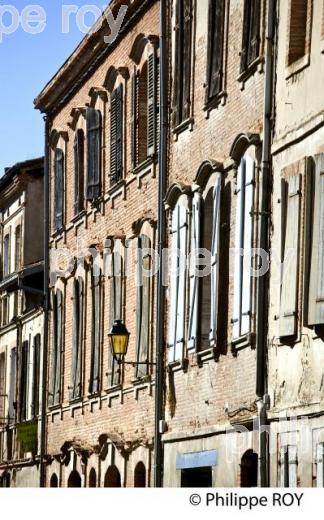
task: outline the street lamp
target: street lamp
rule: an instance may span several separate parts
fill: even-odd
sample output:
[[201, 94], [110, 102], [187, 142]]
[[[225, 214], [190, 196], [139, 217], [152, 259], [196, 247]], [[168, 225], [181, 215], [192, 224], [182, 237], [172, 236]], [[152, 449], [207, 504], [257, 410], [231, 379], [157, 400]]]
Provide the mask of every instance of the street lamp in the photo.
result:
[[110, 343], [113, 356], [118, 362], [120, 364], [127, 353], [129, 341], [129, 337], [130, 335], [124, 323], [120, 320], [115, 320], [111, 330], [108, 336], [110, 339]]
[[155, 366], [157, 363], [135, 361], [127, 362], [124, 359], [127, 353], [129, 341], [130, 334], [122, 320], [115, 320], [110, 332], [109, 332], [108, 336], [110, 340], [110, 345], [113, 357], [120, 366], [122, 363], [127, 364], [134, 366], [140, 365]]

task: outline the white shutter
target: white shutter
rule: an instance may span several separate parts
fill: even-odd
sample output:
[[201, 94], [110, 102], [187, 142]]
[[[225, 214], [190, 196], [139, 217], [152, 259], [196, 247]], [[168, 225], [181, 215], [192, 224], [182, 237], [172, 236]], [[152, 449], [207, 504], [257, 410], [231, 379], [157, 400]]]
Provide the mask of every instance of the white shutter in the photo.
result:
[[289, 446], [288, 449], [289, 469], [288, 473], [289, 475], [289, 487], [292, 488], [296, 488], [297, 486], [297, 447], [295, 446]]
[[178, 263], [179, 268], [178, 277], [178, 288], [177, 305], [176, 328], [175, 360], [180, 360], [183, 356], [184, 337], [185, 325], [185, 315], [186, 293], [186, 264], [187, 258], [186, 254], [187, 250], [187, 208], [181, 205], [179, 207], [179, 221], [178, 244], [178, 248], [180, 253]]
[[171, 233], [171, 271], [169, 279], [169, 307], [170, 311], [169, 316], [169, 362], [173, 362], [175, 354], [176, 332], [177, 297], [178, 292], [177, 285], [178, 281], [177, 272], [178, 259], [176, 254], [177, 250], [179, 226], [179, 208], [177, 205], [172, 212]]
[[287, 203], [286, 222], [281, 224], [285, 226], [284, 252], [283, 257], [284, 260], [283, 265], [280, 306], [280, 316], [279, 333], [280, 337], [286, 337], [296, 335], [297, 315], [297, 294], [298, 266], [299, 232], [300, 204], [300, 175], [296, 175], [288, 178], [288, 190]]
[[308, 313], [308, 325], [319, 325], [324, 324], [324, 154], [315, 155], [315, 181], [314, 208], [312, 226], [312, 245], [311, 256], [310, 277], [309, 290]]
[[317, 447], [316, 459], [317, 467], [317, 487], [319, 488], [323, 488], [324, 486], [324, 467], [323, 463], [324, 449], [324, 444], [320, 443]]
[[212, 232], [211, 261], [211, 312], [210, 335], [210, 339], [212, 346], [216, 346], [217, 336], [218, 303], [219, 270], [219, 250], [220, 228], [220, 212], [221, 190], [221, 176], [218, 175], [213, 191], [213, 215]]
[[197, 260], [198, 258], [198, 250], [201, 246], [201, 193], [195, 192], [193, 197], [192, 206], [191, 231], [191, 254], [190, 277], [190, 293], [189, 316], [188, 339], [188, 349], [196, 349], [197, 347], [198, 313], [199, 305], [199, 281]]
[[241, 335], [242, 287], [242, 276], [243, 258], [240, 253], [240, 251], [243, 247], [244, 244], [243, 240], [244, 236], [244, 204], [245, 170], [245, 161], [243, 158], [238, 169], [237, 178], [237, 187], [236, 192], [237, 198], [236, 202], [235, 243], [235, 260], [234, 283], [233, 319], [233, 339], [239, 338]]
[[254, 160], [246, 155], [245, 162], [245, 182], [244, 205], [244, 224], [243, 245], [244, 249], [242, 279], [242, 295], [241, 328], [240, 335], [242, 336], [250, 332], [251, 315], [251, 304], [252, 278], [251, 273], [252, 261], [251, 257], [252, 239], [253, 208], [254, 190], [255, 166]]
[[280, 486], [278, 487], [288, 487], [288, 454], [287, 452], [288, 448], [287, 446], [283, 446], [280, 450]]

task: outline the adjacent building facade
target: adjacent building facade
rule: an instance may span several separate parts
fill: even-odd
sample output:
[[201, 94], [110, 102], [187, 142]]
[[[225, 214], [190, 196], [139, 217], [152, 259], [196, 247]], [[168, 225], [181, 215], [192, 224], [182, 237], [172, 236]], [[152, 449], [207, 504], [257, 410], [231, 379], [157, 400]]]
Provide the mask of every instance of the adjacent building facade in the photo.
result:
[[0, 182], [1, 242], [1, 258], [0, 307], [1, 311], [0, 344], [0, 485], [4, 487], [37, 487], [39, 483], [39, 465], [41, 401], [42, 380], [41, 371], [43, 340], [43, 250], [43, 158], [17, 164], [6, 171]]

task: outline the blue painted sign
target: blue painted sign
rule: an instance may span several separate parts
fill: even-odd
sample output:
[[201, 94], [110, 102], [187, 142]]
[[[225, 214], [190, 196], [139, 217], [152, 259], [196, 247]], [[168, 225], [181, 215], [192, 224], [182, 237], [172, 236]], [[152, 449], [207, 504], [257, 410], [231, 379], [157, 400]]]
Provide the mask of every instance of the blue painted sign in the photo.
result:
[[182, 454], [177, 453], [176, 464], [176, 469], [185, 469], [215, 466], [218, 464], [218, 450], [209, 450], [211, 451], [206, 451], [190, 453]]

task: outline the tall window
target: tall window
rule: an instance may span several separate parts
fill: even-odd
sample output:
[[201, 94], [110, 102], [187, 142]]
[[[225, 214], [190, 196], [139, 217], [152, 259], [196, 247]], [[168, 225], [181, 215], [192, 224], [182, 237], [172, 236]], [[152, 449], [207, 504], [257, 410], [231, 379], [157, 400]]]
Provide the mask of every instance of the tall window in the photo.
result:
[[92, 297], [91, 332], [91, 365], [90, 372], [89, 393], [92, 394], [99, 392], [100, 388], [100, 364], [101, 348], [100, 349], [101, 338], [101, 270], [94, 267], [93, 266], [91, 274], [91, 293]]
[[252, 249], [253, 227], [254, 190], [255, 180], [255, 161], [246, 153], [240, 163], [237, 174], [236, 203], [236, 212], [235, 255], [234, 294], [233, 333], [233, 340], [237, 339], [249, 333], [251, 329], [252, 297], [252, 278], [251, 274], [252, 262], [251, 247]]
[[21, 229], [21, 225], [16, 226], [15, 235], [15, 271], [19, 271], [21, 268], [21, 248], [22, 244]]
[[71, 384], [70, 389], [70, 401], [81, 397], [82, 387], [82, 351], [83, 329], [84, 303], [84, 284], [82, 278], [79, 277], [78, 279], [74, 280], [73, 297], [73, 327], [72, 350]]
[[87, 200], [93, 200], [99, 197], [101, 192], [101, 185], [102, 155], [102, 119], [101, 112], [95, 108], [89, 107], [86, 114], [87, 130], [87, 195], [86, 193]]
[[[138, 239], [137, 279], [137, 304], [136, 308], [137, 324], [137, 332], [136, 336], [137, 348], [137, 361], [141, 363], [147, 363], [149, 354], [150, 324], [151, 298], [151, 281], [150, 277], [152, 260], [151, 255], [151, 240], [145, 235], [141, 235]], [[142, 377], [146, 375], [149, 367], [141, 364], [136, 366], [136, 377]]]
[[209, 0], [209, 16], [208, 39], [208, 54], [207, 77], [207, 102], [220, 93], [223, 88], [223, 60], [224, 38], [225, 10], [225, 0]]
[[243, 72], [258, 58], [260, 49], [260, 26], [261, 4], [261, 0], [244, 0], [243, 36], [242, 39], [241, 62], [241, 72]]
[[78, 129], [75, 135], [74, 148], [74, 172], [75, 184], [74, 203], [74, 207], [75, 215], [78, 215], [84, 208], [84, 132], [82, 129]]
[[62, 149], [56, 147], [54, 157], [55, 196], [54, 201], [54, 221], [55, 229], [59, 230], [63, 227], [64, 211], [64, 153]]
[[10, 273], [10, 235], [6, 234], [3, 241], [3, 273], [4, 277], [8, 276]]
[[40, 372], [41, 342], [41, 335], [37, 334], [34, 338], [33, 347], [33, 374], [32, 387], [31, 392], [32, 390], [31, 411], [32, 417], [37, 417], [40, 411], [40, 401], [39, 397], [40, 391]]
[[61, 399], [61, 358], [63, 338], [63, 299], [61, 290], [57, 290], [56, 293], [53, 293], [52, 300], [53, 319], [52, 320], [52, 344], [51, 367], [51, 374], [49, 394], [49, 407], [60, 403]]
[[191, 101], [191, 65], [192, 43], [192, 0], [176, 0], [175, 7], [175, 39], [174, 62], [174, 91], [173, 114], [173, 121], [175, 126], [179, 125], [190, 117]]
[[5, 422], [5, 406], [6, 400], [5, 396], [6, 392], [6, 360], [5, 353], [1, 353], [0, 356], [0, 425], [4, 424]]
[[121, 84], [111, 93], [111, 117], [110, 140], [110, 178], [112, 186], [119, 182], [123, 176], [123, 85]]
[[28, 404], [28, 399], [29, 369], [28, 371], [29, 363], [29, 341], [23, 341], [21, 349], [20, 372], [20, 408], [19, 406], [20, 414], [20, 421], [22, 422], [27, 420], [28, 416], [27, 406]]
[[[110, 257], [111, 263], [110, 268], [109, 285], [110, 283], [109, 292], [109, 325], [112, 326], [115, 320], [123, 320], [124, 283], [123, 272], [123, 258], [121, 252], [121, 242], [116, 240]], [[112, 355], [111, 351], [109, 348], [108, 359], [108, 387], [112, 387], [120, 384], [121, 380], [119, 367]]]
[[290, 445], [281, 447], [280, 454], [280, 487], [284, 487], [297, 488], [297, 466], [298, 462], [297, 457], [297, 447]]
[[16, 348], [11, 349], [10, 358], [10, 371], [9, 388], [8, 411], [8, 415], [9, 423], [12, 424], [15, 419], [15, 413], [16, 393], [16, 389], [17, 359], [17, 352]]
[[309, 35], [308, 36], [311, 14], [311, 0], [290, 0], [288, 38], [288, 46], [287, 65], [289, 66], [302, 58], [306, 55], [308, 43]]
[[171, 249], [171, 269], [169, 285], [170, 314], [169, 317], [169, 338], [168, 342], [169, 352], [169, 364], [183, 359], [185, 332], [186, 289], [187, 287], [186, 279], [187, 275], [186, 263], [187, 259], [188, 223], [188, 199], [186, 195], [182, 195], [179, 199], [175, 207], [172, 212]]
[[[219, 256], [220, 236], [220, 216], [221, 182], [220, 173], [212, 176], [211, 181], [207, 185], [203, 195], [198, 192], [194, 193], [192, 204], [190, 272], [189, 313], [188, 348], [202, 351], [216, 345], [217, 337], [218, 315]], [[202, 256], [199, 252], [201, 247], [210, 253], [210, 261], [207, 271], [204, 276], [200, 276], [199, 260]]]

